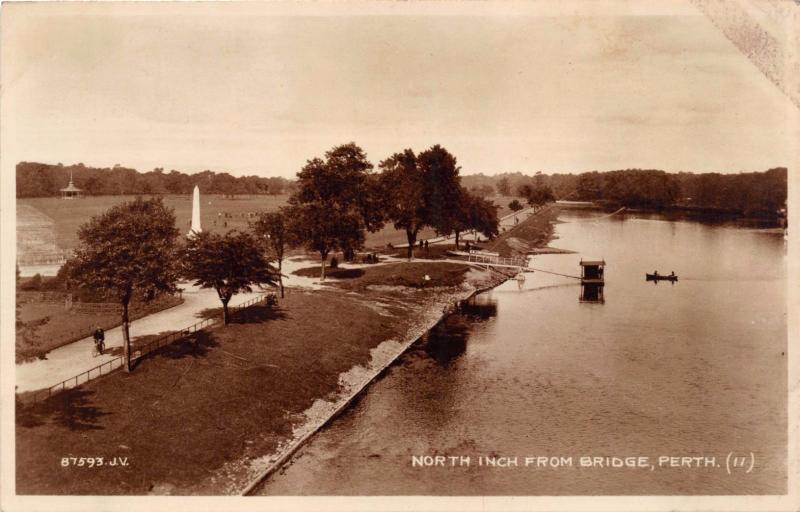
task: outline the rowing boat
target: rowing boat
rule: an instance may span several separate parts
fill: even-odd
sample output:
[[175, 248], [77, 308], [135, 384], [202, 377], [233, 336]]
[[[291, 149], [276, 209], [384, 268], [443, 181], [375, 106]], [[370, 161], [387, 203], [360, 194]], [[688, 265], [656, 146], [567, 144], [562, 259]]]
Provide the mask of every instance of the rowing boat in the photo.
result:
[[668, 275], [652, 274], [646, 273], [646, 281], [654, 281], [665, 280], [674, 282], [678, 280], [678, 275]]

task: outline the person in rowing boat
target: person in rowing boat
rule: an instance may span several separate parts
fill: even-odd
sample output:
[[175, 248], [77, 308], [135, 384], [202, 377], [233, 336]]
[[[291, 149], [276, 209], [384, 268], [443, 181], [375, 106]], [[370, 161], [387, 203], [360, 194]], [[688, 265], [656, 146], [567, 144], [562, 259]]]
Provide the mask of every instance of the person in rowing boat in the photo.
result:
[[658, 272], [656, 269], [653, 274], [653, 276], [657, 278], [658, 276]]
[[674, 271], [671, 271], [670, 277], [674, 278], [675, 276], [675, 275]]

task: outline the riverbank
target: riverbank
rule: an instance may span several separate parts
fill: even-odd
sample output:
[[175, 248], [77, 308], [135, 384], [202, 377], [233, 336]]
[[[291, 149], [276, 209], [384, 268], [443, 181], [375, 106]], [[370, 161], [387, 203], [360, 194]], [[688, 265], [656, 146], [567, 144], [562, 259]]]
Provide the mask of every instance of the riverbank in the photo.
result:
[[487, 248], [491, 251], [499, 253], [502, 257], [520, 256], [535, 253], [537, 249], [545, 248], [553, 238], [553, 224], [558, 216], [559, 207], [551, 204], [540, 209], [512, 228], [502, 233], [494, 242], [487, 244]]

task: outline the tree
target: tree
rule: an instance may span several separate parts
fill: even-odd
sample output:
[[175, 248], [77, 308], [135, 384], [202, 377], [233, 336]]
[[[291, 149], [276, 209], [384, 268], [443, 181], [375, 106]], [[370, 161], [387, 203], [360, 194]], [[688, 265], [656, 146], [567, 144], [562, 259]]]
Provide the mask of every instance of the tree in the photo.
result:
[[511, 185], [508, 177], [503, 177], [497, 182], [496, 187], [499, 194], [503, 196], [511, 196]]
[[535, 206], [542, 206], [547, 203], [555, 200], [555, 197], [551, 188], [547, 185], [536, 185], [533, 190], [531, 195], [528, 199], [529, 203]]
[[196, 234], [188, 239], [183, 256], [183, 271], [186, 277], [195, 281], [195, 285], [205, 288], [213, 288], [217, 293], [223, 307], [223, 321], [226, 326], [229, 322], [228, 305], [233, 295], [242, 292], [251, 292], [254, 285], [275, 284], [275, 271], [264, 256], [258, 241], [250, 233], [240, 232], [233, 230], [224, 235], [208, 232]]
[[284, 286], [282, 280], [282, 261], [284, 257], [285, 250], [290, 238], [289, 228], [285, 209], [281, 209], [273, 212], [262, 212], [259, 217], [253, 225], [253, 231], [256, 237], [265, 241], [269, 253], [277, 262], [277, 272], [281, 293], [281, 298], [284, 298]]
[[490, 239], [499, 234], [499, 222], [497, 214], [498, 208], [492, 201], [479, 197], [473, 197], [470, 202], [469, 207], [469, 220], [470, 228], [478, 232]]
[[517, 187], [516, 196], [524, 198], [528, 198], [532, 196], [533, 190], [533, 186], [529, 184], [522, 184]]
[[133, 201], [122, 203], [93, 218], [78, 229], [79, 244], [68, 267], [70, 281], [103, 295], [115, 298], [122, 306], [122, 327], [124, 342], [124, 354], [126, 370], [131, 371], [129, 322], [128, 305], [136, 292], [146, 301], [152, 300], [159, 293], [174, 293], [177, 289], [178, 270], [176, 266], [176, 241], [178, 234], [172, 209], [166, 207], [159, 197], [145, 200], [140, 197]]
[[455, 241], [456, 249], [459, 248], [460, 233], [464, 231], [474, 230], [479, 232], [488, 238], [496, 236], [499, 232], [499, 222], [497, 216], [497, 208], [493, 202], [474, 195], [465, 190], [462, 190], [458, 213], [453, 224], [453, 228], [455, 235]]
[[516, 199], [513, 199], [508, 205], [509, 209], [516, 213], [524, 208], [522, 204]]
[[400, 153], [396, 153], [380, 163], [382, 192], [386, 202], [386, 216], [394, 225], [395, 229], [405, 231], [408, 243], [407, 254], [408, 259], [413, 258], [413, 250], [416, 243], [418, 232], [428, 223], [428, 211], [425, 194], [425, 178], [422, 170], [417, 164], [417, 157], [411, 149], [407, 149]]
[[321, 257], [321, 279], [325, 279], [325, 260], [331, 251], [341, 249], [350, 254], [363, 245], [366, 231], [376, 231], [383, 226], [383, 210], [378, 193], [380, 188], [378, 180], [369, 173], [373, 167], [360, 147], [353, 142], [332, 148], [325, 155], [325, 160], [317, 158], [308, 161], [298, 175], [297, 188], [289, 200], [292, 210], [292, 232], [295, 242], [319, 253]]
[[418, 155], [417, 162], [423, 174], [425, 184], [424, 188], [425, 200], [427, 207], [427, 224], [441, 234], [450, 234], [454, 229], [460, 214], [461, 198], [461, 190], [459, 173], [460, 169], [457, 165], [456, 158], [441, 146], [436, 145]]
[[359, 247], [364, 244], [365, 236], [364, 231], [361, 227], [359, 216], [355, 213], [341, 210], [336, 210], [332, 212], [321, 209], [312, 204], [292, 205], [288, 213], [290, 235], [293, 245], [301, 245], [312, 251], [316, 252], [320, 255], [321, 265], [320, 279], [324, 280], [326, 276], [326, 261], [329, 253], [337, 249]]

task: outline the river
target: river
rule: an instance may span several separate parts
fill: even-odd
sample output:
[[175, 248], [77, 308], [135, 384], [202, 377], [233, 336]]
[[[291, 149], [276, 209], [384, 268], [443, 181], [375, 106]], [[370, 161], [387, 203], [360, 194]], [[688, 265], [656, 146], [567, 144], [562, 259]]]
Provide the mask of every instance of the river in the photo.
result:
[[[783, 236], [736, 224], [716, 224], [635, 213], [608, 217], [599, 212], [562, 210], [551, 245], [577, 253], [536, 256], [533, 267], [577, 276], [581, 259], [606, 259], [604, 303], [581, 303], [578, 280], [537, 272], [528, 276], [522, 287], [512, 281], [479, 296], [460, 313], [447, 318], [392, 366], [360, 399], [303, 447], [287, 465], [267, 480], [257, 491], [265, 495], [513, 495], [782, 494], [786, 492], [787, 394], [786, 260]], [[646, 282], [643, 274], [656, 270], [680, 276], [676, 284]], [[444, 465], [414, 465], [414, 456], [449, 456]], [[642, 467], [610, 467], [625, 457], [636, 457]], [[669, 457], [699, 457], [689, 461]]]

